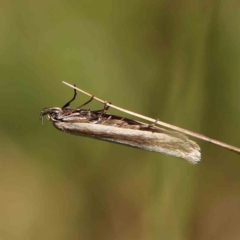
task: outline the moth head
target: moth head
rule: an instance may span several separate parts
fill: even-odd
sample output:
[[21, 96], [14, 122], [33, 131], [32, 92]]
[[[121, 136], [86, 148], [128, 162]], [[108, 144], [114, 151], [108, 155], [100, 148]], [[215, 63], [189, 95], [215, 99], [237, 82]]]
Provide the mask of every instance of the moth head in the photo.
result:
[[61, 108], [57, 107], [47, 107], [43, 109], [42, 110], [40, 114], [40, 119], [42, 122], [43, 125], [43, 118], [46, 114], [47, 116], [47, 118], [53, 121], [54, 121], [54, 119], [58, 117], [62, 112], [63, 110]]

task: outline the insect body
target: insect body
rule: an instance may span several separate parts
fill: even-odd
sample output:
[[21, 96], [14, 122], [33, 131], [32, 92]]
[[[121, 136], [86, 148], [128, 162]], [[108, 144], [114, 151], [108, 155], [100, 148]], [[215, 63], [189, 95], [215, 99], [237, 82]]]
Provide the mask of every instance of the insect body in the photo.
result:
[[192, 163], [197, 163], [201, 159], [200, 148], [196, 142], [189, 140], [187, 136], [181, 133], [156, 127], [150, 124], [143, 123], [127, 118], [105, 113], [108, 108], [106, 104], [102, 110], [97, 110], [93, 111], [84, 109], [81, 108], [91, 101], [93, 97], [87, 102], [77, 108], [67, 108], [76, 96], [76, 91], [74, 88], [74, 97], [61, 108], [55, 107], [44, 108], [41, 112], [40, 117], [42, 121], [45, 114], [58, 130], [75, 135], [88, 137], [120, 144], [154, 152], [162, 153], [185, 159], [186, 160]]

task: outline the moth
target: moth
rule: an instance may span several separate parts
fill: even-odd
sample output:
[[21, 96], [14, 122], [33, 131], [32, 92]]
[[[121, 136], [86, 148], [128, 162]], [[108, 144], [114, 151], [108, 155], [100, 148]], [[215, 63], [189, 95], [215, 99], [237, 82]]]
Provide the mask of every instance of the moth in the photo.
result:
[[45, 115], [52, 123], [54, 127], [63, 132], [79, 136], [87, 137], [110, 142], [154, 152], [166, 154], [184, 159], [193, 164], [197, 163], [201, 158], [200, 148], [198, 144], [188, 138], [185, 134], [175, 131], [168, 130], [154, 126], [156, 124], [147, 124], [132, 119], [110, 114], [107, 111], [109, 107], [107, 103], [105, 103], [103, 109], [99, 110], [91, 110], [81, 108], [91, 102], [96, 97], [92, 96], [90, 100], [76, 108], [69, 108], [70, 104], [75, 100], [77, 93], [75, 88], [73, 98], [62, 107], [48, 107], [43, 109], [40, 114], [40, 118], [42, 122]]

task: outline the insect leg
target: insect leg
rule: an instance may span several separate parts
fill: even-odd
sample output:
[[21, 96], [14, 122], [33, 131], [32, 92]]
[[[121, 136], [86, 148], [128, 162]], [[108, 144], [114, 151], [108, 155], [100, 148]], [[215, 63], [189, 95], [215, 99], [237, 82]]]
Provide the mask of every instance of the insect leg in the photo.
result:
[[80, 109], [84, 106], [91, 102], [94, 98], [94, 96], [93, 96], [89, 99], [91, 100], [89, 100], [83, 104], [76, 108], [79, 109]]
[[[109, 108], [110, 107], [106, 104], [109, 102], [105, 101], [104, 104], [104, 108], [103, 109], [99, 111], [99, 114], [97, 123], [102, 123], [102, 117], [106, 112]], [[111, 104], [110, 101], [109, 103]]]
[[[63, 109], [69, 106], [71, 103], [72, 102], [75, 100], [77, 93], [76, 89], [74, 89], [74, 95], [72, 99], [65, 104], [62, 108]], [[76, 86], [75, 84], [74, 86]]]

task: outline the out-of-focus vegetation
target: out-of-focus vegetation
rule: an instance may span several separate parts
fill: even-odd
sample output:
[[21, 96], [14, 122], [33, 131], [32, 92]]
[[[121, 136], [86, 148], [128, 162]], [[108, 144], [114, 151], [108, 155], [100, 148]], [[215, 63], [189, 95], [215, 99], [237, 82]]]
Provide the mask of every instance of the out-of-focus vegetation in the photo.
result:
[[[240, 10], [238, 1], [143, 1], [93, 1], [89, 0], [73, 1], [23, 1], [2, 1], [0, 9], [0, 71], [1, 107], [0, 116], [0, 239], [8, 240], [49, 239], [53, 240], [78, 239], [89, 240], [104, 239], [135, 240], [164, 239], [172, 240], [201, 239], [240, 239], [239, 223], [240, 219], [240, 156], [216, 146], [198, 140], [202, 150], [202, 161], [195, 167], [179, 159], [154, 153], [147, 152], [99, 141], [77, 137], [59, 132], [45, 118], [44, 127], [38, 119], [41, 109], [48, 106], [61, 106], [72, 97], [72, 90], [60, 82], [64, 81], [77, 84], [80, 88], [120, 106], [206, 135], [240, 147], [240, 31]], [[80, 93], [72, 106], [78, 106], [88, 98]], [[88, 107], [100, 109], [101, 105], [95, 102]], [[122, 114], [111, 109], [110, 113]]]

